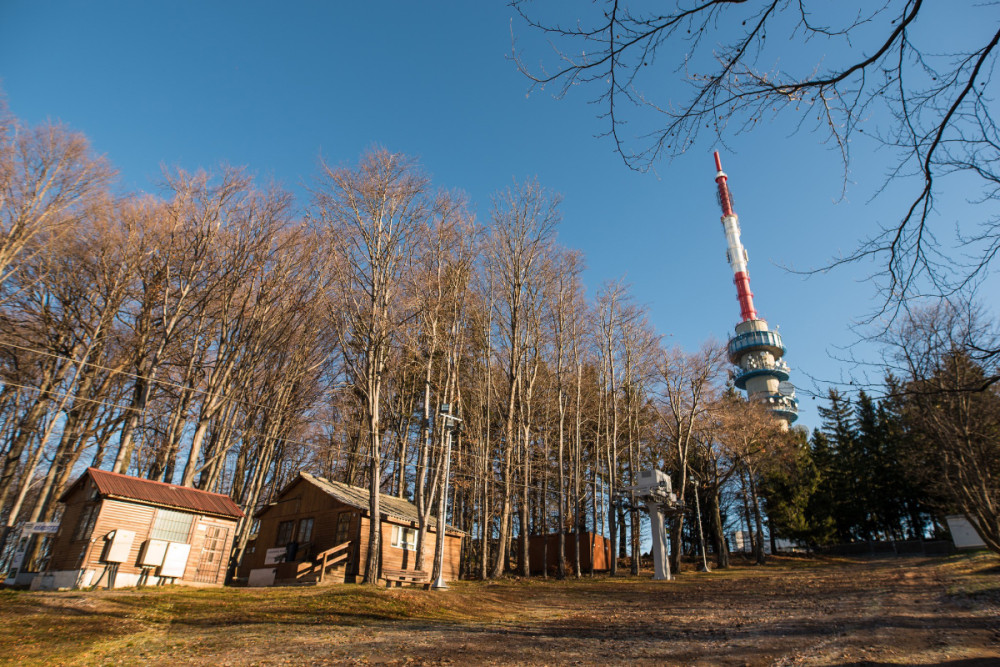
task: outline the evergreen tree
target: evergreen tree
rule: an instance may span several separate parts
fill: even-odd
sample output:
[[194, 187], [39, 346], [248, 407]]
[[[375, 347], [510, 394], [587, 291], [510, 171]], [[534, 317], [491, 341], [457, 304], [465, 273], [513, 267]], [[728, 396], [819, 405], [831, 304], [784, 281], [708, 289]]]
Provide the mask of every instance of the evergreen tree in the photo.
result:
[[[862, 463], [864, 505], [868, 511], [864, 539], [896, 539], [917, 538], [923, 534], [926, 521], [923, 494], [908, 478], [903, 464], [906, 444], [905, 426], [896, 400], [891, 396], [876, 403], [863, 391], [859, 397], [856, 412], [859, 451]], [[887, 388], [895, 385], [891, 376], [886, 382]]]
[[816, 516], [810, 509], [819, 485], [820, 477], [808, 440], [808, 432], [804, 429], [795, 429], [789, 433], [794, 445], [788, 449], [783, 457], [767, 468], [761, 482], [761, 492], [763, 496], [772, 534], [776, 536], [810, 544], [818, 544], [830, 541], [833, 530], [833, 520], [828, 514]]
[[913, 475], [909, 474], [907, 467], [911, 454], [913, 437], [904, 417], [903, 389], [898, 379], [890, 373], [886, 378], [887, 397], [878, 403], [884, 441], [884, 453], [889, 469], [889, 482], [895, 490], [897, 498], [900, 526], [904, 539], [917, 539], [924, 536], [929, 523], [933, 501], [925, 485], [919, 484]]
[[898, 526], [898, 516], [895, 493], [890, 480], [890, 465], [885, 454], [886, 440], [878, 406], [871, 396], [862, 390], [859, 394], [855, 408], [856, 437], [854, 443], [856, 460], [855, 477], [857, 484], [858, 523], [852, 531], [856, 538], [866, 540], [880, 539], [886, 537], [895, 537], [894, 527]]
[[858, 450], [857, 434], [850, 400], [835, 389], [830, 389], [828, 396], [830, 407], [819, 407], [818, 411], [823, 420], [821, 431], [824, 436], [825, 451], [817, 458], [821, 477], [819, 494], [828, 504], [830, 514], [835, 522], [837, 539], [842, 542], [850, 542], [860, 537], [866, 516], [862, 493], [861, 469], [864, 464]]
[[810, 454], [816, 474], [813, 493], [809, 497], [806, 508], [806, 512], [811, 530], [813, 543], [822, 545], [834, 542], [837, 536], [836, 523], [834, 518], [835, 504], [834, 486], [831, 481], [834, 476], [834, 454], [828, 437], [817, 428], [813, 433], [810, 443]]

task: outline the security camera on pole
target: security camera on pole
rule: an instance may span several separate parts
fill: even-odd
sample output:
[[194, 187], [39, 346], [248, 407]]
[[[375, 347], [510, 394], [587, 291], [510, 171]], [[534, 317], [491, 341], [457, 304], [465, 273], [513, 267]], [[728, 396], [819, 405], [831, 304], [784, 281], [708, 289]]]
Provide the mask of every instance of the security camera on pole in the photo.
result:
[[445, 420], [444, 427], [446, 439], [445, 461], [442, 493], [440, 497], [437, 524], [438, 535], [437, 548], [438, 577], [432, 585], [432, 589], [440, 590], [447, 589], [443, 574], [444, 566], [444, 550], [446, 531], [446, 518], [447, 498], [450, 470], [450, 465], [452, 434], [460, 431], [461, 418], [451, 414], [451, 404], [441, 404], [439, 415]]

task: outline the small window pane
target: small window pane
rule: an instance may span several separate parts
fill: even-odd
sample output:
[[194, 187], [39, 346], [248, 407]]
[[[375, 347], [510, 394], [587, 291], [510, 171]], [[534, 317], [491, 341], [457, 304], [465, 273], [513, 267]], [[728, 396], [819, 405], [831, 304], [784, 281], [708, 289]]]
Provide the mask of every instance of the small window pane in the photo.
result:
[[336, 546], [344, 543], [350, 540], [350, 529], [352, 516], [352, 512], [342, 512], [338, 517], [337, 533], [336, 538]]
[[412, 528], [407, 528], [399, 526], [393, 526], [392, 537], [392, 547], [403, 548], [412, 551], [416, 551], [416, 529]]
[[277, 538], [275, 544], [277, 546], [284, 546], [290, 542], [294, 525], [294, 521], [284, 521], [279, 524], [277, 534]]
[[314, 522], [313, 518], [300, 519], [298, 530], [297, 541], [301, 543], [305, 543], [311, 540]]
[[88, 539], [95, 525], [98, 512], [98, 505], [89, 505], [84, 508], [74, 536], [74, 540], [79, 540]]
[[158, 512], [150, 538], [181, 543], [187, 543], [194, 515], [181, 512], [161, 509]]

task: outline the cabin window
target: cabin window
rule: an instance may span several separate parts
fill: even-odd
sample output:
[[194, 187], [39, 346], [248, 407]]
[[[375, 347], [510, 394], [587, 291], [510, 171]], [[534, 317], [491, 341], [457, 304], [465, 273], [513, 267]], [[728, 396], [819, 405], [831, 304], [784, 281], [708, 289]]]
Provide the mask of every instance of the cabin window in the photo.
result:
[[278, 525], [277, 536], [275, 546], [284, 546], [292, 541], [292, 535], [294, 527], [294, 521], [283, 521]]
[[160, 509], [157, 513], [153, 528], [149, 537], [153, 539], [182, 543], [187, 543], [194, 515], [182, 512]]
[[314, 523], [314, 518], [302, 518], [299, 522], [297, 537], [297, 542], [304, 543], [311, 541]]
[[98, 505], [87, 505], [83, 510], [74, 536], [74, 540], [79, 540], [88, 539], [95, 525], [98, 513]]
[[416, 529], [393, 525], [392, 534], [392, 547], [403, 548], [412, 551], [416, 551], [417, 533]]
[[350, 529], [352, 516], [352, 512], [341, 512], [338, 517], [337, 532], [336, 534], [335, 545], [339, 545], [349, 541], [350, 539]]

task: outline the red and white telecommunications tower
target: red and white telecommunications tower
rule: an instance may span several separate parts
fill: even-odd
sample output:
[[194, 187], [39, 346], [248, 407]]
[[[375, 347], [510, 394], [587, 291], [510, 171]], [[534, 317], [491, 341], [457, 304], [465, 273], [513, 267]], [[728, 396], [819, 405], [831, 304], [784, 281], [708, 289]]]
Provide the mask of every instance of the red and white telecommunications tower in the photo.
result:
[[727, 242], [727, 260], [733, 272], [741, 314], [741, 321], [735, 328], [736, 333], [728, 342], [729, 359], [737, 368], [734, 374], [736, 387], [747, 391], [749, 398], [762, 402], [788, 425], [798, 418], [798, 402], [795, 397], [794, 387], [789, 381], [789, 368], [782, 358], [786, 351], [779, 333], [768, 329], [767, 322], [759, 317], [755, 309], [749, 283], [748, 255], [741, 242], [738, 217], [733, 209], [733, 201], [728, 186], [728, 177], [722, 169], [719, 153], [714, 152], [719, 203], [723, 214], [721, 219]]

